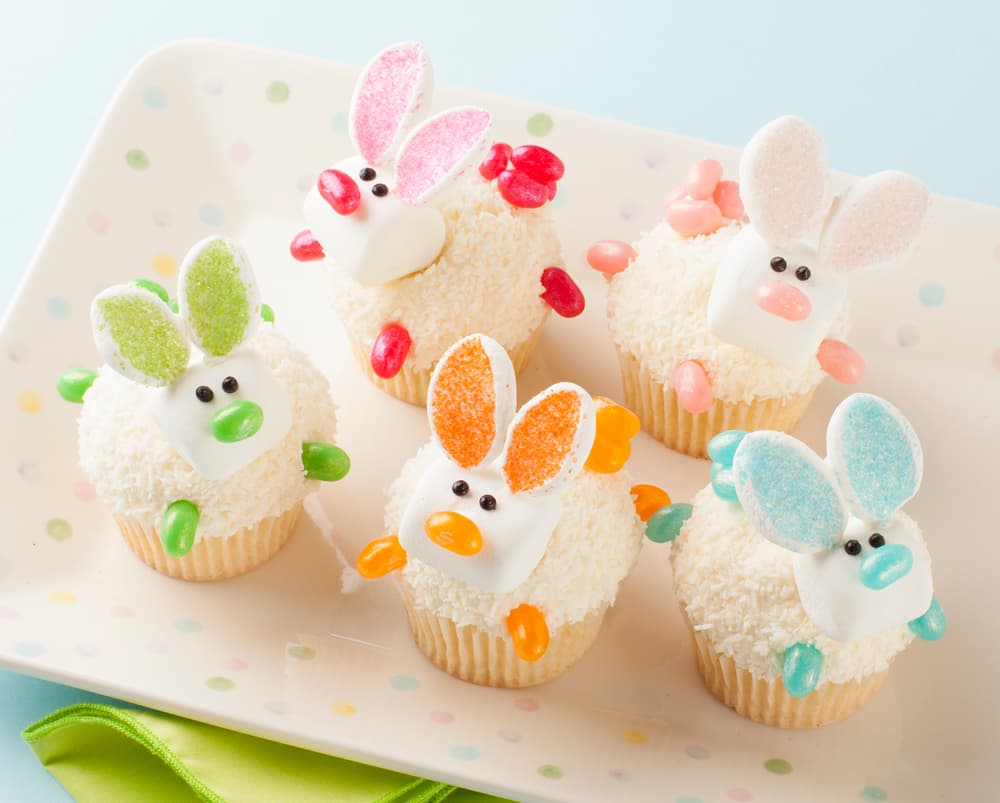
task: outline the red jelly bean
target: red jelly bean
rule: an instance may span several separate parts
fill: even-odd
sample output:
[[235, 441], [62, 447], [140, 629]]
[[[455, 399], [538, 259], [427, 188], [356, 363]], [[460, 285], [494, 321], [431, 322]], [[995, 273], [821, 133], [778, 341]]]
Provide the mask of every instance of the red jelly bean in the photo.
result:
[[490, 181], [499, 176], [501, 172], [507, 168], [513, 150], [509, 144], [497, 142], [491, 147], [486, 157], [479, 166], [479, 171], [483, 178]]
[[498, 178], [498, 188], [504, 199], [513, 206], [523, 208], [536, 208], [542, 206], [548, 199], [548, 194], [545, 184], [540, 183], [523, 172], [508, 169], [501, 172]]
[[542, 272], [541, 283], [545, 289], [541, 296], [557, 314], [563, 317], [570, 318], [578, 316], [585, 310], [585, 299], [583, 293], [566, 271], [558, 267], [548, 267]]
[[402, 325], [393, 323], [386, 326], [379, 334], [373, 346], [370, 359], [372, 368], [375, 374], [380, 377], [386, 379], [392, 378], [400, 371], [409, 351], [412, 341], [407, 329]]
[[291, 254], [296, 260], [304, 262], [323, 259], [325, 255], [322, 247], [309, 229], [297, 233], [290, 244], [290, 250]]
[[557, 185], [556, 181], [551, 181], [546, 183], [545, 188], [546, 186], [547, 197], [549, 201], [552, 201], [555, 197], [557, 193]]
[[550, 181], [558, 181], [564, 176], [564, 164], [555, 154], [542, 147], [535, 145], [524, 145], [512, 150], [511, 159], [516, 169], [523, 172], [535, 180], [544, 184]]
[[348, 215], [356, 211], [360, 203], [360, 191], [357, 185], [351, 177], [339, 170], [330, 169], [322, 171], [318, 179], [317, 186], [321, 195], [339, 215]]

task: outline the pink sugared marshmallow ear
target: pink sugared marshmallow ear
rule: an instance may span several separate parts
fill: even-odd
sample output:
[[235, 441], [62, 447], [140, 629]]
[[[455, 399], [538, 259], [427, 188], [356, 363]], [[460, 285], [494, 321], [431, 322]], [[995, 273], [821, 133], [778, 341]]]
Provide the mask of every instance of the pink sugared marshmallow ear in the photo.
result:
[[741, 157], [739, 173], [740, 195], [751, 224], [770, 243], [778, 245], [790, 243], [806, 235], [827, 210], [829, 203], [829, 177], [823, 140], [815, 129], [799, 118], [786, 116], [767, 123], [749, 141]]
[[929, 201], [929, 192], [923, 184], [909, 175], [896, 171], [885, 171], [867, 177], [855, 183], [838, 202], [822, 233], [818, 251], [820, 260], [834, 269], [845, 271], [882, 264], [903, 256], [915, 242], [921, 230]]
[[410, 133], [402, 145], [395, 162], [396, 194], [404, 201], [415, 206], [426, 203], [436, 191], [458, 176], [485, 151], [492, 122], [490, 114], [484, 110], [473, 107], [457, 107], [432, 117]]
[[406, 42], [391, 46], [382, 51], [367, 65], [356, 84], [349, 111], [349, 128], [354, 145], [369, 164], [378, 165], [388, 162], [420, 112], [428, 107], [433, 86], [433, 74], [431, 64], [421, 45], [416, 42]]

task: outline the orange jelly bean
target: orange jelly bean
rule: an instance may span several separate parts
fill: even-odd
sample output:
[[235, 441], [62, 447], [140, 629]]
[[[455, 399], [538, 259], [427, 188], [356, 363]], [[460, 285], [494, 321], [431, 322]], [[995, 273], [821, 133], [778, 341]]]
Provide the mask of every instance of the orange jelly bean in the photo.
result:
[[646, 484], [641, 484], [631, 487], [630, 492], [634, 498], [635, 509], [641, 520], [645, 523], [658, 510], [671, 504], [671, 499], [668, 493], [659, 487]]
[[371, 541], [363, 550], [356, 561], [356, 567], [360, 575], [366, 579], [377, 579], [404, 567], [407, 561], [407, 554], [400, 544], [396, 535], [393, 535]]
[[610, 400], [602, 397], [596, 397], [596, 432], [594, 442], [585, 464], [588, 469], [600, 473], [614, 473], [621, 469], [627, 461], [631, 453], [630, 441], [639, 431], [640, 421], [634, 413]]
[[507, 629], [511, 636], [517, 656], [527, 662], [536, 661], [543, 657], [547, 649], [549, 641], [549, 631], [543, 614], [535, 607], [525, 603], [510, 611], [506, 620]]
[[458, 513], [450, 511], [444, 511], [430, 514], [425, 522], [425, 531], [430, 540], [441, 547], [461, 556], [472, 556], [478, 553], [482, 548], [483, 544], [481, 532], [475, 522]]

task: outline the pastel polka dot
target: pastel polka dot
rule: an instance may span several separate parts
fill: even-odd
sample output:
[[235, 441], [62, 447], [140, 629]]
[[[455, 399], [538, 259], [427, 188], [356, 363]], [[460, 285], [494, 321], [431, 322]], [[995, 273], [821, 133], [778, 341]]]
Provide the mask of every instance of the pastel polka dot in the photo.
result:
[[169, 210], [162, 208], [156, 208], [152, 210], [151, 215], [154, 223], [160, 227], [168, 227], [172, 222], [172, 215]]
[[246, 164], [252, 158], [253, 152], [252, 146], [244, 142], [238, 142], [231, 145], [229, 149], [229, 157], [231, 162], [238, 165]]
[[40, 480], [41, 476], [41, 471], [38, 465], [32, 462], [23, 462], [18, 467], [18, 473], [22, 480], [30, 483], [34, 483]]
[[558, 779], [563, 777], [564, 773], [562, 769], [555, 765], [547, 764], [538, 767], [537, 773], [545, 778], [552, 779]]
[[111, 226], [110, 220], [102, 213], [98, 211], [93, 211], [87, 215], [86, 221], [87, 225], [95, 234], [102, 235], [107, 234]]
[[77, 645], [75, 649], [76, 654], [82, 657], [94, 657], [100, 654], [100, 649], [96, 644], [88, 643]]
[[155, 86], [145, 88], [143, 95], [143, 101], [144, 105], [151, 109], [158, 110], [164, 109], [168, 103], [168, 97], [166, 91], [160, 87]]
[[467, 745], [455, 746], [450, 752], [450, 755], [454, 758], [465, 761], [469, 761], [477, 759], [480, 754], [479, 750], [474, 747]]
[[515, 729], [505, 728], [498, 731], [498, 735], [502, 740], [513, 743], [516, 743], [521, 741], [523, 737], [521, 733]]
[[860, 792], [861, 799], [872, 803], [881, 803], [889, 799], [887, 791], [883, 787], [872, 785], [866, 785]]
[[1000, 346], [992, 352], [991, 358], [992, 364], [995, 370], [1000, 371]]
[[80, 500], [86, 502], [94, 501], [96, 498], [96, 491], [91, 483], [85, 480], [77, 480], [74, 484], [73, 489], [74, 495]]
[[739, 803], [744, 803], [753, 800], [753, 794], [748, 790], [741, 787], [732, 788], [727, 791], [727, 797], [731, 800], [736, 801]]
[[689, 745], [685, 747], [685, 753], [691, 758], [697, 760], [707, 760], [710, 756], [710, 752], [704, 746], [695, 744], [696, 745]]
[[38, 393], [32, 390], [24, 390], [19, 393], [16, 398], [17, 407], [25, 413], [32, 414], [39, 412], [42, 407], [42, 400]]
[[333, 115], [332, 122], [332, 127], [335, 132], [342, 135], [346, 135], [348, 132], [348, 113], [345, 111], [338, 111]]
[[631, 774], [627, 770], [621, 769], [616, 769], [609, 772], [609, 776], [616, 781], [626, 782], [631, 780]]
[[455, 718], [451, 713], [442, 711], [435, 711], [430, 714], [430, 718], [433, 722], [446, 725], [454, 722]]
[[898, 344], [904, 348], [910, 348], [914, 346], [919, 342], [920, 336], [918, 327], [914, 324], [909, 322], [902, 322], [897, 329], [896, 337]]
[[22, 657], [33, 658], [43, 655], [46, 651], [46, 647], [40, 643], [27, 641], [15, 643], [15, 652]]
[[53, 604], [64, 605], [72, 604], [76, 602], [76, 597], [74, 593], [64, 590], [54, 590], [49, 595], [49, 599]]
[[522, 711], [529, 712], [535, 712], [539, 710], [540, 704], [535, 700], [531, 698], [519, 698], [514, 701], [515, 707]]
[[235, 682], [230, 678], [222, 676], [214, 676], [206, 679], [206, 686], [213, 691], [223, 692], [227, 692], [235, 688]]
[[338, 702], [331, 705], [331, 712], [338, 716], [354, 716], [357, 712], [357, 708], [353, 704], [345, 702]]
[[18, 614], [16, 610], [12, 608], [4, 606], [0, 606], [0, 620], [11, 620], [17, 618]]
[[918, 294], [919, 301], [924, 307], [931, 308], [935, 308], [940, 306], [944, 303], [945, 291], [944, 286], [936, 282], [926, 282], [919, 287]]
[[286, 102], [290, 96], [290, 89], [287, 83], [283, 81], [274, 81], [267, 86], [265, 92], [266, 97], [269, 102], [277, 104]]
[[684, 796], [676, 799], [675, 803], [703, 803], [703, 801], [699, 798], [692, 797], [688, 796]]
[[28, 348], [26, 344], [20, 343], [8, 343], [7, 350], [8, 358], [15, 363], [23, 362], [28, 357]]
[[150, 160], [148, 154], [141, 149], [134, 148], [127, 151], [125, 155], [126, 164], [131, 168], [135, 170], [140, 171], [148, 169], [150, 165]]
[[765, 770], [775, 774], [782, 775], [790, 774], [792, 771], [792, 765], [787, 760], [780, 758], [771, 758], [764, 763]]
[[71, 538], [73, 533], [72, 527], [68, 521], [62, 518], [54, 518], [47, 521], [46, 526], [46, 534], [54, 540], [61, 542]]
[[235, 658], [231, 658], [224, 662], [225, 669], [236, 671], [243, 671], [249, 668], [249, 663], [243, 659]]
[[639, 215], [641, 211], [641, 206], [637, 201], [631, 200], [624, 200], [619, 207], [619, 213], [622, 219], [628, 221], [636, 219]]
[[644, 153], [644, 163], [651, 169], [655, 168], [662, 164], [666, 156], [664, 149], [658, 146], [652, 146]]
[[537, 113], [527, 119], [526, 124], [526, 129], [531, 136], [542, 137], [547, 136], [552, 130], [554, 126], [554, 122], [551, 116], [546, 113]]
[[292, 644], [287, 647], [286, 654], [287, 652], [288, 657], [298, 660], [312, 660], [316, 654], [314, 649], [304, 645], [296, 644]]
[[213, 95], [220, 95], [224, 89], [224, 84], [221, 78], [217, 76], [210, 76], [203, 81], [201, 85], [202, 89], [206, 94]]
[[126, 619], [134, 618], [136, 612], [131, 608], [124, 605], [113, 605], [110, 611], [110, 614], [113, 618]]
[[290, 710], [290, 706], [286, 702], [276, 700], [265, 703], [265, 709], [273, 714], [281, 716], [288, 714]]
[[70, 317], [72, 310], [72, 305], [66, 298], [59, 296], [49, 297], [47, 304], [47, 310], [50, 316], [58, 320], [65, 320]]
[[160, 276], [169, 277], [177, 273], [177, 262], [172, 255], [165, 252], [156, 252], [151, 259], [152, 270]]
[[397, 675], [390, 678], [390, 686], [397, 691], [412, 691], [417, 689], [420, 685], [419, 681], [415, 678], [410, 676]]
[[628, 730], [623, 735], [624, 740], [628, 743], [638, 745], [646, 744], [648, 741], [648, 737], [646, 733], [640, 730]]
[[174, 621], [174, 628], [180, 632], [189, 633], [198, 632], [202, 630], [202, 625], [199, 621], [192, 619], [181, 619]]
[[223, 214], [221, 208], [212, 203], [203, 203], [198, 210], [198, 215], [201, 221], [207, 225], [217, 226], [222, 224], [223, 220]]

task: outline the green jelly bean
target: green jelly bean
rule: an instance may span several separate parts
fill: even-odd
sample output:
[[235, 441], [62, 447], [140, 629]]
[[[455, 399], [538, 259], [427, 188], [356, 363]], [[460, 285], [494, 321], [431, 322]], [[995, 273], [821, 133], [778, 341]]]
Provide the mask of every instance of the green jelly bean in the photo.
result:
[[731, 467], [736, 450], [747, 434], [744, 430], [727, 430], [712, 438], [708, 446], [708, 455], [713, 461], [721, 464], [725, 468]]
[[175, 314], [179, 314], [179, 303], [177, 298], [172, 298], [167, 301], [167, 305], [170, 310]]
[[136, 279], [131, 283], [136, 286], [141, 287], [153, 293], [161, 299], [165, 303], [169, 303], [169, 295], [165, 288], [157, 282], [146, 279]]
[[260, 313], [261, 317], [265, 322], [274, 323], [275, 319], [275, 315], [272, 307], [266, 303], [262, 303], [260, 307]]
[[646, 524], [646, 535], [649, 540], [658, 543], [670, 542], [676, 539], [684, 523], [693, 514], [693, 507], [688, 503], [674, 503], [658, 510], [650, 517]]
[[312, 479], [329, 482], [341, 480], [348, 473], [350, 466], [350, 458], [344, 450], [334, 445], [320, 442], [303, 442], [302, 447], [302, 462], [308, 479]]
[[947, 623], [943, 609], [936, 597], [932, 597], [931, 603], [927, 611], [921, 616], [909, 623], [910, 630], [920, 639], [930, 641], [936, 641], [945, 635]]
[[859, 569], [860, 581], [868, 588], [874, 590], [882, 590], [908, 574], [913, 564], [913, 558], [912, 551], [903, 544], [891, 544], [876, 549], [868, 554], [861, 562]]
[[64, 400], [71, 403], [82, 404], [84, 399], [84, 395], [93, 383], [97, 376], [95, 371], [87, 369], [69, 369], [61, 374], [57, 382], [57, 391]]
[[186, 500], [177, 500], [170, 504], [164, 513], [161, 523], [161, 541], [167, 555], [171, 557], [182, 557], [190, 551], [194, 544], [200, 514], [196, 505]]
[[259, 431], [263, 423], [263, 411], [260, 406], [253, 402], [245, 400], [230, 403], [215, 413], [212, 418], [210, 428], [213, 436], [222, 443], [233, 443], [248, 439]]
[[785, 650], [782, 675], [786, 691], [793, 697], [800, 698], [808, 695], [817, 687], [824, 661], [822, 652], [814, 645], [798, 642]]
[[730, 467], [725, 467], [720, 463], [717, 462], [712, 464], [710, 471], [711, 481], [714, 491], [717, 496], [725, 501], [735, 504], [740, 504]]

